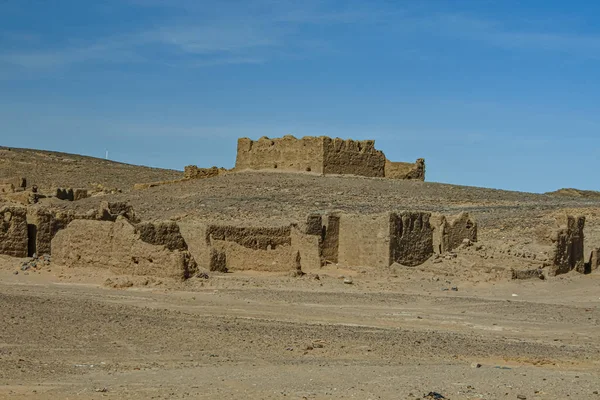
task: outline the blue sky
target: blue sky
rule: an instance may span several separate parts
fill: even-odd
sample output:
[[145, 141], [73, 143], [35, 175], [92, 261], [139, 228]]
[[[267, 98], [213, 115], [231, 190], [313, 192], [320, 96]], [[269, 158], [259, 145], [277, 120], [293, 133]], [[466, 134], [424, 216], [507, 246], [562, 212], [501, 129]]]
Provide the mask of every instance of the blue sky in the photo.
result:
[[165, 0], [0, 0], [0, 145], [39, 148], [103, 157], [107, 149], [112, 160], [177, 169], [189, 164], [233, 167], [237, 137], [326, 135], [357, 139], [373, 139], [390, 159], [402, 162], [426, 157], [429, 181], [539, 192], [565, 187], [599, 190], [598, 175], [600, 165], [600, 1], [438, 0], [383, 1], [275, 0], [239, 1]]

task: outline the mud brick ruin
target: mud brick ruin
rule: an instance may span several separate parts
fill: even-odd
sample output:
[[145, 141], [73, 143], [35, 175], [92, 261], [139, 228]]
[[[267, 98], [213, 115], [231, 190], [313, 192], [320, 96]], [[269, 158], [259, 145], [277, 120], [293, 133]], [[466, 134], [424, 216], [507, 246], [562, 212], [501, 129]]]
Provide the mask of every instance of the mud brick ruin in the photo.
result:
[[82, 220], [75, 220], [70, 223], [67, 228], [58, 232], [52, 242], [52, 252], [53, 262], [74, 267], [92, 267], [111, 270], [114, 274], [147, 275], [184, 279], [188, 278], [196, 272], [196, 263], [187, 250], [187, 245], [180, 235], [178, 226], [174, 222], [148, 223], [135, 225], [123, 217], [119, 217], [114, 221]]
[[394, 179], [412, 179], [424, 181], [425, 177], [425, 162], [422, 158], [413, 163], [392, 162], [387, 160], [383, 152], [375, 149], [375, 140], [369, 140], [359, 141], [325, 137], [305, 137], [298, 139], [288, 134], [282, 138], [272, 139], [263, 137], [256, 141], [246, 138], [239, 138], [235, 170], [274, 170], [292, 172], [310, 172], [324, 175], [333, 174], [347, 174], [370, 177], [384, 177]]
[[[234, 270], [295, 271], [299, 262], [303, 271], [315, 271], [325, 264], [331, 263], [354, 267], [377, 268], [388, 267], [395, 263], [410, 267], [422, 264], [437, 252], [454, 250], [466, 239], [477, 241], [476, 223], [465, 213], [450, 219], [456, 223], [448, 224], [446, 217], [425, 212], [405, 212], [365, 215], [335, 213], [309, 214], [305, 222], [273, 227], [224, 225], [217, 223], [186, 222], [180, 224], [181, 232], [187, 243], [190, 251], [201, 268], [213, 270]], [[434, 243], [445, 243], [445, 247], [434, 248]], [[448, 241], [448, 237], [461, 239]], [[432, 226], [430, 220], [437, 221]]]
[[555, 243], [554, 252], [552, 259], [553, 263], [551, 271], [552, 276], [568, 272], [574, 269], [584, 273], [584, 235], [583, 231], [585, 224], [585, 217], [580, 216], [576, 217], [565, 215], [562, 221], [559, 221], [561, 227], [557, 230], [551, 242]]
[[[44, 196], [36, 190], [27, 190], [25, 177], [0, 181], [0, 192], [8, 205], [0, 207], [0, 254], [16, 257], [52, 254], [54, 262], [72, 266], [103, 268], [117, 273], [186, 279], [202, 269], [214, 271], [249, 270], [288, 272], [316, 271], [330, 263], [352, 268], [381, 269], [396, 264], [408, 267], [420, 266], [434, 256], [451, 252], [465, 244], [476, 242], [478, 238], [478, 226], [475, 220], [466, 212], [451, 216], [416, 210], [389, 211], [377, 214], [359, 214], [328, 210], [310, 213], [303, 221], [291, 220], [275, 226], [248, 221], [226, 223], [217, 219], [141, 222], [130, 205], [124, 202], [101, 202], [100, 206], [85, 213], [61, 210], [35, 203]], [[348, 174], [377, 178], [425, 180], [425, 164], [422, 158], [415, 163], [397, 163], [389, 161], [372, 140], [360, 141], [313, 137], [296, 138], [291, 135], [278, 139], [262, 138], [256, 141], [245, 138], [239, 139], [235, 169], [186, 167], [182, 179], [136, 185], [135, 189], [143, 190], [156, 185], [185, 184], [190, 180], [215, 179], [220, 175], [248, 170], [262, 170], [321, 174]], [[584, 259], [584, 217], [565, 215], [547, 238], [550, 256], [545, 271], [551, 276], [575, 271], [588, 273], [600, 267], [600, 249], [594, 247], [588, 260]], [[87, 189], [52, 189], [49, 197], [72, 201], [80, 200], [90, 196]], [[540, 270], [515, 271], [512, 278], [519, 279], [540, 276]]]

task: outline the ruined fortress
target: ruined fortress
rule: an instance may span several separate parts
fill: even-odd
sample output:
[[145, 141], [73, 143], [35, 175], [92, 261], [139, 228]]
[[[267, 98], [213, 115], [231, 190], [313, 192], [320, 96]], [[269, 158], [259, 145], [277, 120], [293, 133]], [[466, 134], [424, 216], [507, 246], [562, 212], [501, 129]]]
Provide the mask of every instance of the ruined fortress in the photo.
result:
[[[469, 245], [478, 241], [478, 224], [467, 212], [449, 216], [416, 210], [390, 210], [384, 213], [367, 215], [329, 210], [312, 212], [300, 221], [293, 221], [275, 226], [265, 226], [252, 222], [227, 223], [217, 220], [140, 221], [128, 203], [105, 201], [85, 214], [61, 210], [37, 203], [46, 196], [65, 201], [77, 201], [90, 195], [86, 189], [52, 189], [47, 196], [27, 186], [24, 177], [5, 180], [1, 186], [7, 205], [0, 207], [0, 254], [23, 258], [39, 254], [52, 255], [53, 261], [62, 265], [101, 268], [122, 274], [147, 275], [185, 279], [202, 270], [218, 271], [253, 270], [301, 273], [305, 271], [316, 271], [330, 263], [352, 268], [383, 269], [395, 264], [411, 267], [421, 265], [434, 256], [446, 254], [464, 245]], [[407, 179], [421, 181], [425, 179], [425, 163], [421, 158], [415, 163], [390, 162], [381, 151], [375, 149], [374, 141], [359, 141], [314, 137], [297, 138], [286, 136], [279, 139], [262, 138], [256, 141], [245, 138], [239, 139], [235, 169], [186, 167], [183, 178], [177, 180], [135, 185], [137, 190], [200, 179], [216, 179], [219, 175], [251, 170], [312, 173], [321, 175], [348, 174], [376, 178]], [[585, 217], [566, 217], [551, 235], [552, 255], [548, 270], [550, 275], [562, 274], [574, 270], [585, 273], [600, 267], [599, 250], [594, 250], [588, 261], [584, 260], [583, 233]]]
[[425, 180], [425, 159], [419, 159], [414, 163], [394, 162], [387, 160], [383, 152], [375, 149], [375, 140], [369, 140], [359, 141], [325, 137], [305, 137], [298, 139], [290, 135], [274, 139], [263, 137], [256, 141], [246, 138], [239, 138], [238, 143], [235, 170], [275, 170], [289, 172], [310, 172], [323, 175], [336, 174], [345, 174], [380, 178]]

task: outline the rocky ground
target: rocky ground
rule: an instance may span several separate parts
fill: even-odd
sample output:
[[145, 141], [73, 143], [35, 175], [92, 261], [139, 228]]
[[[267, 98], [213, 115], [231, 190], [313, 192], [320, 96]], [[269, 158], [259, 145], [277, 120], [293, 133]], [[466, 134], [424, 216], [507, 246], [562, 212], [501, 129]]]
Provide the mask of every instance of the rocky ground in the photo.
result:
[[[600, 275], [569, 275], [546, 281], [510, 281], [476, 282], [422, 268], [369, 274], [329, 267], [317, 277], [313, 274], [298, 278], [262, 273], [213, 274], [182, 283], [156, 279], [117, 277], [94, 271], [46, 266], [21, 272], [15, 259], [0, 259], [0, 398], [65, 399], [173, 399], [196, 398], [276, 399], [419, 399], [433, 391], [449, 399], [600, 399], [600, 342], [596, 339], [600, 323]], [[341, 276], [352, 278], [352, 284], [345, 284]]]
[[67, 399], [177, 399], [182, 398], [291, 399], [420, 399], [432, 391], [450, 399], [600, 399], [600, 342], [596, 339], [600, 323], [600, 272], [580, 276], [577, 272], [547, 279], [511, 280], [511, 270], [540, 268], [548, 254], [547, 235], [555, 226], [557, 217], [565, 213], [586, 215], [586, 250], [600, 246], [600, 199], [595, 196], [542, 195], [430, 183], [301, 174], [246, 172], [131, 191], [134, 183], [180, 178], [181, 172], [148, 169], [82, 158], [54, 153], [0, 149], [3, 174], [21, 175], [57, 186], [85, 187], [88, 182], [123, 188], [124, 193], [104, 195], [74, 202], [43, 198], [42, 205], [85, 212], [105, 200], [131, 202], [141, 220], [213, 220], [263, 225], [302, 221], [308, 212], [330, 210], [358, 213], [376, 213], [397, 210], [426, 210], [450, 214], [467, 211], [479, 222], [479, 241], [442, 257], [434, 257], [416, 269], [394, 265], [384, 270], [348, 269], [334, 264], [298, 277], [262, 272], [210, 273], [182, 282], [146, 277], [115, 276], [105, 271], [62, 267], [44, 261], [21, 269], [23, 260], [0, 256], [0, 398]]
[[10, 148], [0, 146], [0, 179], [19, 176], [27, 178], [28, 186], [36, 185], [41, 189], [63, 187], [94, 189], [99, 185], [106, 188], [127, 191], [132, 189], [135, 183], [178, 179], [183, 177], [183, 172], [119, 163], [102, 159], [71, 154], [41, 150]]

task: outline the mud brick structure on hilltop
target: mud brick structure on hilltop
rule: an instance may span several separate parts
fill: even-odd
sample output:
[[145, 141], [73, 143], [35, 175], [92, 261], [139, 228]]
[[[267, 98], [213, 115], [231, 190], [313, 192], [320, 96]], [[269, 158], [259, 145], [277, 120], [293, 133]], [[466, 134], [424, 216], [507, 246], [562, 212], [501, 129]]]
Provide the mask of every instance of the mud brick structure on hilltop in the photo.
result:
[[387, 160], [383, 152], [376, 149], [374, 140], [367, 140], [359, 141], [325, 137], [305, 137], [298, 139], [288, 134], [282, 138], [272, 139], [263, 137], [255, 141], [248, 138], [239, 138], [238, 145], [235, 170], [275, 170], [289, 172], [310, 172], [323, 175], [334, 174], [346, 174], [370, 177], [376, 177], [396, 179], [411, 179], [424, 181], [425, 177], [425, 159], [419, 159], [414, 163], [394, 162]]

